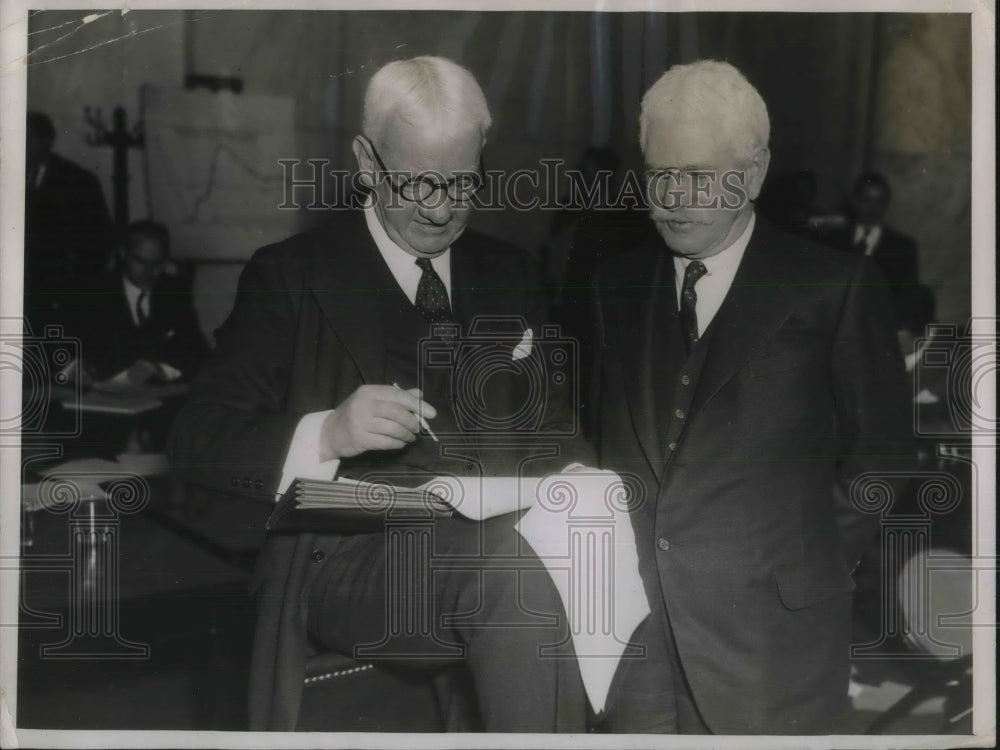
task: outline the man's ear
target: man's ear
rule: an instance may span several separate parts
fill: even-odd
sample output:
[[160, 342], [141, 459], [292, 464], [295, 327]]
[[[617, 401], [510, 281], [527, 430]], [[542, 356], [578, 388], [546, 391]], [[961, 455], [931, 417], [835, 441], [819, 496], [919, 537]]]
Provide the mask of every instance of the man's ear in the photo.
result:
[[375, 165], [366, 139], [359, 135], [354, 138], [352, 145], [352, 150], [358, 163], [359, 173], [359, 179], [364, 187], [369, 188], [373, 188], [375, 184]]
[[760, 194], [770, 161], [770, 152], [768, 148], [762, 147], [756, 151], [749, 161], [746, 188], [750, 200], [756, 200]]

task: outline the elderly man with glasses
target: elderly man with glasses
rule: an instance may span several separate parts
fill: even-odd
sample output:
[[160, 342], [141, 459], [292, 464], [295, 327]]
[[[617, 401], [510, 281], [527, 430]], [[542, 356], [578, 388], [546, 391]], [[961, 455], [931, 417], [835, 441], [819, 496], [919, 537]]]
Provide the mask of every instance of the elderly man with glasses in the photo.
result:
[[[568, 392], [573, 378], [552, 372], [541, 351], [545, 307], [531, 259], [518, 248], [468, 229], [472, 195], [482, 181], [482, 153], [491, 119], [483, 93], [469, 72], [443, 58], [423, 57], [387, 64], [370, 80], [364, 100], [363, 133], [352, 142], [361, 182], [369, 191], [364, 207], [335, 213], [326, 226], [259, 250], [242, 273], [234, 310], [217, 335], [218, 344], [175, 425], [172, 457], [190, 482], [217, 492], [242, 493], [273, 501], [297, 478], [385, 479], [414, 487], [433, 477], [540, 476], [590, 458], [586, 446], [574, 437]], [[569, 642], [563, 608], [552, 580], [512, 529], [518, 517], [509, 514], [479, 522], [456, 517], [433, 521], [433, 571], [417, 560], [395, 569], [384, 531], [346, 535], [331, 533], [271, 534], [257, 564], [260, 610], [251, 677], [251, 724], [256, 729], [295, 729], [308, 644], [348, 655], [366, 653], [400, 666], [427, 669], [459, 665], [470, 674], [484, 729], [492, 731], [582, 731], [586, 701], [572, 648], [540, 656], [542, 647]], [[390, 609], [399, 601], [417, 619], [400, 628]], [[535, 364], [544, 371], [543, 389], [529, 376]]]

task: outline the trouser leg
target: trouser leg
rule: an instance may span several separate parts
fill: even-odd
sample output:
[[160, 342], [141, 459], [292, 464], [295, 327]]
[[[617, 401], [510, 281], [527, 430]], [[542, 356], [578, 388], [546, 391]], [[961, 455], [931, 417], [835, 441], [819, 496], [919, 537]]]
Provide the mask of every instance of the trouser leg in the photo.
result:
[[615, 676], [606, 721], [610, 731], [616, 733], [656, 733], [705, 734], [710, 733], [702, 720], [679, 658], [666, 611], [662, 607], [656, 607], [636, 631], [631, 640], [645, 648], [642, 656], [623, 659]]
[[[400, 564], [417, 559], [391, 551], [384, 534], [350, 536], [324, 563], [309, 593], [308, 624], [310, 635], [326, 648], [354, 656], [359, 646], [377, 644], [375, 656], [370, 649], [363, 658], [401, 666], [435, 668], [465, 662], [476, 686], [477, 702], [487, 730], [518, 732], [582, 731], [584, 727], [584, 693], [572, 647], [564, 647], [558, 657], [542, 655], [542, 646], [568, 642], [568, 628], [561, 603], [546, 570], [513, 529], [516, 516], [503, 516], [479, 524], [459, 519], [442, 519], [433, 524], [433, 554], [414, 564]], [[399, 618], [399, 608], [415, 613], [411, 619]]]

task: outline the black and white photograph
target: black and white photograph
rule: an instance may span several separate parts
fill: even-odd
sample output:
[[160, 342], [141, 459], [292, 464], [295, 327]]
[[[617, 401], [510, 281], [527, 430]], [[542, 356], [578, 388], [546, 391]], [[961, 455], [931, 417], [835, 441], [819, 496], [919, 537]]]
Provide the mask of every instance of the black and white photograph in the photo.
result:
[[993, 747], [996, 743], [996, 492], [995, 9], [991, 2], [736, 3], [719, 0], [421, 3], [135, 1], [125, 4], [6, 0], [0, 6], [0, 272], [0, 737], [5, 747], [512, 747], [775, 748]]

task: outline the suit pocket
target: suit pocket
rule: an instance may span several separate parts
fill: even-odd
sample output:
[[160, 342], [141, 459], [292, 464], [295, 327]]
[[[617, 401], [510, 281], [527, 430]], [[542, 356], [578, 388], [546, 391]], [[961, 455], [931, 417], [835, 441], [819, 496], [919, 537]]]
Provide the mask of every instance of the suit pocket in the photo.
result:
[[822, 601], [854, 591], [857, 585], [845, 567], [835, 564], [831, 566], [815, 567], [804, 565], [788, 565], [776, 566], [772, 571], [781, 601], [787, 609], [796, 610], [805, 608]]
[[808, 361], [806, 357], [785, 354], [765, 357], [753, 358], [747, 362], [741, 373], [744, 378], [757, 378], [798, 369], [806, 365]]

